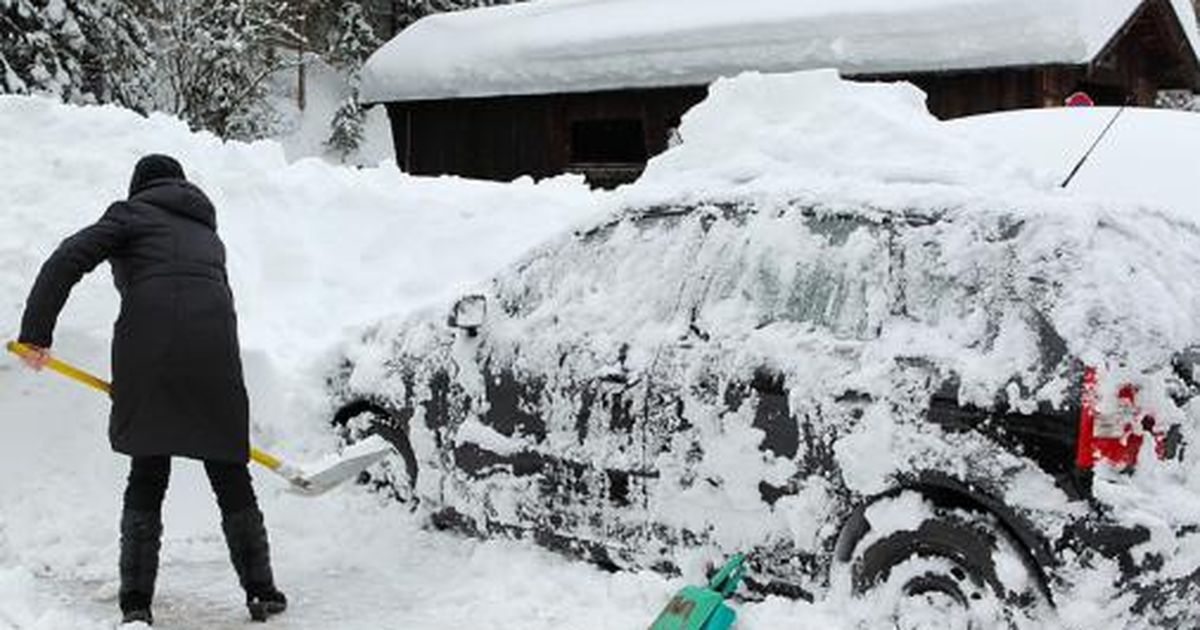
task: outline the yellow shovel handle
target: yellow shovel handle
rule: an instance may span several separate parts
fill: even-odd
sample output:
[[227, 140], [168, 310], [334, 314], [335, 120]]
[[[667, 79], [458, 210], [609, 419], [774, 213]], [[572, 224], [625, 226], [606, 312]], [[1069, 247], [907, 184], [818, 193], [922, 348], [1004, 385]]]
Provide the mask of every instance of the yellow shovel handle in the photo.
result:
[[[47, 368], [71, 379], [111, 395], [111, 385], [106, 381], [56, 358], [51, 357], [46, 364]], [[252, 446], [250, 452], [250, 459], [260, 464], [271, 470], [277, 470], [283, 466], [283, 462], [277, 458]], [[7, 351], [19, 356], [27, 356], [35, 351], [29, 346], [19, 342], [11, 341], [6, 344]]]
[[[58, 359], [51, 357], [47, 362], [46, 367], [67, 377], [111, 395], [111, 387], [109, 383], [95, 376], [68, 364]], [[18, 342], [10, 341], [7, 345], [8, 351], [19, 356], [28, 356], [34, 352], [33, 348]]]
[[255, 462], [273, 471], [277, 471], [283, 466], [283, 462], [270, 454], [260, 450], [252, 446], [250, 450], [250, 459]]

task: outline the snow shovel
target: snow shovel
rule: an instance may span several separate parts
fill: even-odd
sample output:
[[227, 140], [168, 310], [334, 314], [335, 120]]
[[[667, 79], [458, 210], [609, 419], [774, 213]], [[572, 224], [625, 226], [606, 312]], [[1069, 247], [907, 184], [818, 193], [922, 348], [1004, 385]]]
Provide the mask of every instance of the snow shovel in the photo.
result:
[[732, 627], [736, 617], [735, 612], [724, 602], [736, 589], [744, 574], [745, 554], [738, 553], [731, 557], [721, 570], [716, 573], [706, 586], [686, 586], [675, 595], [648, 630], [727, 630]]
[[[290, 491], [306, 496], [317, 496], [329, 491], [347, 481], [356, 477], [367, 468], [381, 460], [393, 452], [393, 447], [377, 434], [348, 448], [339, 456], [332, 456], [313, 465], [302, 467], [294, 465], [254, 447], [250, 448], [250, 459], [287, 480]], [[62, 375], [110, 395], [112, 386], [106, 381], [56, 358], [49, 358], [46, 367]], [[11, 340], [6, 346], [8, 351], [19, 356], [24, 356], [32, 352], [28, 346]]]

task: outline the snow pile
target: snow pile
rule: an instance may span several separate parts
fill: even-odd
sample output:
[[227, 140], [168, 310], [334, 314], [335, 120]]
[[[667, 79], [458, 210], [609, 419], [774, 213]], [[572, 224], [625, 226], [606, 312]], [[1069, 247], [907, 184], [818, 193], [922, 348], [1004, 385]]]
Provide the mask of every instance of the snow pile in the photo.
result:
[[[721, 0], [541, 0], [427, 17], [401, 33], [373, 55], [363, 71], [364, 102], [582, 91], [669, 85], [701, 85], [746, 71], [783, 72], [833, 66], [849, 74], [955, 70], [1014, 65], [1090, 63], [1145, 0], [805, 0], [758, 0], [736, 3]], [[1200, 55], [1200, 37], [1190, 0], [1171, 0], [1196, 52]]]
[[[1169, 208], [1192, 217], [1200, 217], [1200, 127], [1200, 114], [1186, 112], [1130, 108], [1123, 113], [1071, 183], [1070, 190], [1094, 197]], [[1117, 113], [1117, 108], [1062, 108], [997, 113], [949, 121], [950, 127], [1007, 152], [1057, 184], [1063, 182], [1082, 156]]]
[[[535, 185], [526, 180], [510, 185], [455, 180], [407, 178], [392, 165], [360, 170], [332, 167], [315, 158], [289, 163], [278, 143], [223, 143], [211, 134], [192, 134], [182, 122], [159, 114], [146, 118], [113, 107], [67, 107], [44, 99], [0, 97], [0, 172], [5, 173], [6, 211], [0, 215], [0, 288], [0, 319], [13, 335], [36, 268], [62, 238], [99, 217], [109, 202], [124, 198], [132, 165], [142, 153], [161, 152], [179, 157], [191, 179], [207, 191], [217, 207], [219, 228], [227, 244], [231, 281], [239, 303], [243, 341], [249, 354], [264, 352], [289, 370], [342, 336], [346, 328], [364, 320], [451, 296], [540, 240], [594, 214], [598, 204], [579, 180], [567, 177]], [[103, 272], [89, 278], [62, 318], [64, 331], [107, 339], [117, 300]]]
[[642, 178], [627, 191], [631, 203], [645, 203], [652, 195], [682, 191], [697, 199], [726, 198], [743, 193], [809, 194], [828, 204], [857, 201], [898, 207], [908, 205], [931, 206], [930, 194], [962, 193], [969, 188], [998, 191], [1013, 188], [1029, 190], [1048, 186], [1050, 180], [1033, 178], [1033, 171], [1010, 160], [1008, 156], [935, 119], [925, 107], [925, 94], [909, 83], [859, 83], [841, 79], [834, 70], [773, 75], [750, 73], [713, 83], [709, 97], [684, 115], [679, 132], [682, 144], [651, 160]]

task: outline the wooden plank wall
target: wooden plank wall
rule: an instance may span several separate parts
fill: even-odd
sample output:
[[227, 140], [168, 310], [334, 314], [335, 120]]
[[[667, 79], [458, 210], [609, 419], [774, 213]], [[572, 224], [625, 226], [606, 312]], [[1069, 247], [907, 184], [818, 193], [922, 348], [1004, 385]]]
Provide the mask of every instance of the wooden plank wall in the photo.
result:
[[485, 98], [388, 104], [388, 110], [399, 166], [408, 172], [419, 175], [457, 174], [466, 177], [506, 181], [525, 175], [541, 178], [564, 173], [570, 164], [571, 124], [578, 120], [624, 118], [642, 121], [648, 155], [665, 151], [669, 128], [678, 125], [680, 116], [705, 97], [707, 89], [703, 87], [678, 88], [535, 96]]

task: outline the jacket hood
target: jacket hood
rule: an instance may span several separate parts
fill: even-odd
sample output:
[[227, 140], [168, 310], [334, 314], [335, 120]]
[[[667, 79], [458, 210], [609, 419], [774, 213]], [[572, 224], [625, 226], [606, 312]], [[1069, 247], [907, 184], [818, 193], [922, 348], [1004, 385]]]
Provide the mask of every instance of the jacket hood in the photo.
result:
[[187, 181], [183, 168], [177, 160], [169, 156], [160, 154], [149, 154], [140, 159], [136, 165], [129, 186], [129, 200], [145, 202], [168, 212], [190, 218], [216, 230], [215, 210], [209, 199], [199, 188]]
[[160, 179], [149, 182], [142, 190], [130, 196], [129, 200], [148, 204], [167, 212], [189, 218], [207, 226], [215, 231], [217, 227], [215, 208], [203, 191], [190, 182], [176, 179]]

